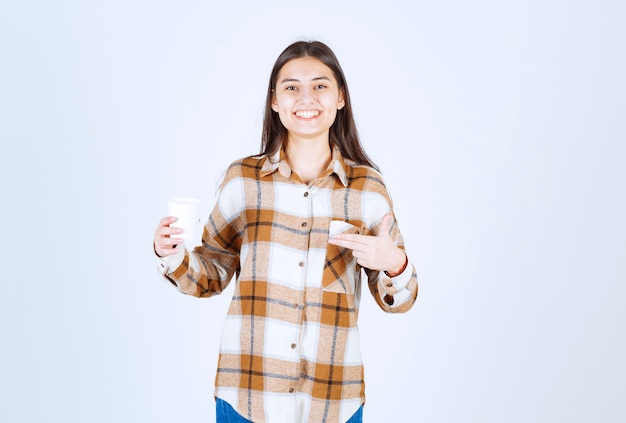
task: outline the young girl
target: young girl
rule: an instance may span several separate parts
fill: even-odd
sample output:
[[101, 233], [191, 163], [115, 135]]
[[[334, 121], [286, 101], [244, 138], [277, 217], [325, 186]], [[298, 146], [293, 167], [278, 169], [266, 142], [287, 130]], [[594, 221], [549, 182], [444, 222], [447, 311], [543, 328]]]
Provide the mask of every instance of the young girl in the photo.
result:
[[360, 422], [365, 396], [357, 322], [363, 273], [367, 276], [366, 283], [377, 304], [386, 312], [405, 312], [413, 306], [418, 289], [415, 271], [404, 251], [403, 241], [392, 212], [392, 203], [380, 173], [362, 149], [353, 118], [345, 76], [332, 50], [321, 42], [295, 42], [281, 53], [273, 67], [268, 87], [260, 155], [235, 161], [227, 170], [215, 206], [205, 226], [201, 245], [190, 251], [181, 246], [180, 228], [170, 227], [175, 217], [162, 218], [155, 232], [154, 247], [164, 276], [184, 293], [204, 298], [223, 292], [235, 274], [234, 295], [224, 323], [216, 380], [217, 422]]

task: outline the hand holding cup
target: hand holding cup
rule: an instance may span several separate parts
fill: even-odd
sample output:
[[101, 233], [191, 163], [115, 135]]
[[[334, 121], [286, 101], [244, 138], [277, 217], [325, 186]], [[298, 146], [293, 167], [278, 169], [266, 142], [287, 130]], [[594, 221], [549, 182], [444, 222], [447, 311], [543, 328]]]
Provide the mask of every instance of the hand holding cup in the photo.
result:
[[155, 231], [154, 242], [154, 248], [156, 253], [161, 257], [172, 255], [179, 252], [179, 245], [184, 244], [188, 249], [192, 249], [195, 245], [200, 223], [200, 208], [201, 202], [199, 199], [188, 197], [178, 197], [168, 200], [168, 211], [170, 216], [163, 218], [159, 223]]

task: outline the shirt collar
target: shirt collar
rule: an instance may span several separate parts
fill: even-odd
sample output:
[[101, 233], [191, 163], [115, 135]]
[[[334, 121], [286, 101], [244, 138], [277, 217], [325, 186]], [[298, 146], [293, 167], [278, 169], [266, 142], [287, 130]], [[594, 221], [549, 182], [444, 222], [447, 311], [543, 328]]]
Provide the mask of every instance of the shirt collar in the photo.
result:
[[[291, 176], [292, 171], [285, 157], [283, 149], [279, 148], [277, 152], [273, 153], [271, 156], [266, 156], [260, 171], [260, 176], [263, 177], [277, 171], [283, 176], [287, 178]], [[331, 153], [331, 161], [325, 173], [321, 176], [325, 176], [333, 173], [336, 174], [339, 179], [344, 186], [347, 186], [346, 165], [343, 157], [338, 147], [334, 146], [333, 145]]]

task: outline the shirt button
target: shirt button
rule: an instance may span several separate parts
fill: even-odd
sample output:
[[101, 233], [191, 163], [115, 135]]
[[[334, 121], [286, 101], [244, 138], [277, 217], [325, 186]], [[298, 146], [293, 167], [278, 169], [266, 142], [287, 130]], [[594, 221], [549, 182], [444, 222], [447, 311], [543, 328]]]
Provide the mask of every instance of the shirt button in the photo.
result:
[[302, 222], [301, 226], [304, 227], [306, 227], [307, 226], [307, 222]]
[[298, 265], [301, 267], [304, 267], [305, 265], [304, 261], [300, 261]]
[[305, 192], [304, 195], [304, 197], [308, 197], [309, 196], [309, 192]]
[[292, 387], [289, 388], [289, 393], [293, 393], [294, 392], [294, 388]]
[[299, 304], [296, 303], [296, 305], [295, 303], [293, 307], [297, 309], [298, 307], [299, 309]]
[[296, 344], [294, 343], [292, 343], [291, 346], [292, 349], [295, 349], [296, 348]]

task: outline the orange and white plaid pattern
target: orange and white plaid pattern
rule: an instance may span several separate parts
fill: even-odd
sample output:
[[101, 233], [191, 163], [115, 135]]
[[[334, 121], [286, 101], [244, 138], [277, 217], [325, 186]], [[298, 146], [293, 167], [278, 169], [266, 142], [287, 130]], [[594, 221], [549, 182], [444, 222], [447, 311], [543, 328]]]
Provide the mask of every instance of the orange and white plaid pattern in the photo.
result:
[[[333, 157], [328, 170], [318, 179], [306, 185], [292, 172], [281, 151], [272, 157], [263, 156], [241, 159], [230, 166], [221, 187], [219, 197], [204, 229], [202, 245], [190, 252], [186, 251], [179, 266], [162, 268], [164, 275], [184, 293], [200, 297], [208, 297], [220, 293], [236, 274], [235, 291], [222, 331], [215, 395], [231, 404], [241, 415], [255, 422], [346, 422], [365, 400], [362, 363], [357, 322], [363, 273], [374, 299], [385, 312], [403, 312], [411, 308], [417, 296], [418, 286], [414, 267], [410, 264], [402, 274], [392, 278], [359, 266], [350, 251], [328, 243], [331, 221], [341, 221], [343, 231], [375, 236], [382, 217], [393, 208], [381, 174], [366, 166], [358, 165], [342, 157], [338, 149], [333, 149]], [[390, 233], [400, 249], [405, 247], [395, 221]]]

